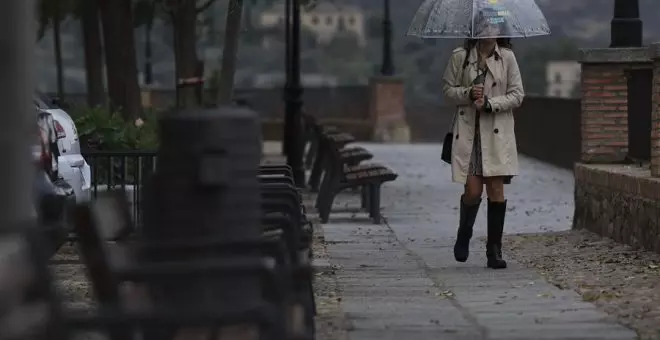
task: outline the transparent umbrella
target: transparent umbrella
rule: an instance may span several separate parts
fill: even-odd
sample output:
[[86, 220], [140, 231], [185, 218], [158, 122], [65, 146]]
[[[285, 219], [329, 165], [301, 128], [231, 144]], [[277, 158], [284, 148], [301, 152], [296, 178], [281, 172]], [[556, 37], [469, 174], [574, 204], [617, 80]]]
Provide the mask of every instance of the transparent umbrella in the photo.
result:
[[534, 0], [425, 0], [416, 13], [406, 35], [416, 36], [424, 38], [510, 38], [538, 36], [551, 34], [546, 19]]

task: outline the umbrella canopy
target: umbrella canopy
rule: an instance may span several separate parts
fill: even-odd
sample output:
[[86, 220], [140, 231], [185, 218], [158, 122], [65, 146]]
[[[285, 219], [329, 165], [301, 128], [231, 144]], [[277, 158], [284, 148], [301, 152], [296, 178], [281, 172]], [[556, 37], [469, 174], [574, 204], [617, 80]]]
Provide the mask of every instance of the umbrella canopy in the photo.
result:
[[511, 38], [537, 36], [550, 34], [550, 30], [546, 19], [534, 0], [425, 0], [416, 13], [408, 30], [407, 35], [429, 38]]

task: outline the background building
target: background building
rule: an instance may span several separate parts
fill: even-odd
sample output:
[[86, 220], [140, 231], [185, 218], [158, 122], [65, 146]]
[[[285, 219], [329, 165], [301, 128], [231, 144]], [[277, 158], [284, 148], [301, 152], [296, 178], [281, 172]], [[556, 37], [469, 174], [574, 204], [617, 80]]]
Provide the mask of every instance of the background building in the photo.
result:
[[546, 96], [551, 97], [571, 98], [579, 96], [579, 87], [581, 72], [581, 65], [576, 61], [551, 61], [547, 63], [546, 68], [546, 82], [547, 80]]
[[[303, 28], [315, 34], [318, 43], [325, 44], [329, 43], [334, 37], [343, 32], [349, 32], [354, 34], [357, 38], [360, 45], [362, 46], [366, 45], [365, 17], [360, 7], [348, 5], [339, 5], [331, 3], [321, 3], [309, 9], [301, 11], [301, 22]], [[284, 4], [280, 3], [260, 13], [258, 21], [259, 25], [265, 28], [275, 27], [284, 23], [284, 15], [285, 9]]]

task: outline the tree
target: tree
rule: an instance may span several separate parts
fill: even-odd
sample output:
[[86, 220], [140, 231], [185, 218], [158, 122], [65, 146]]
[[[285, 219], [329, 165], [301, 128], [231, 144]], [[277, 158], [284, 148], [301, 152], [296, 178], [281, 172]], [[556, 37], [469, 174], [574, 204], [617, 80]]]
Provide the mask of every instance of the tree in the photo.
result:
[[103, 71], [104, 64], [103, 57], [103, 46], [101, 36], [99, 12], [97, 0], [78, 0], [76, 11], [76, 16], [80, 19], [82, 32], [86, 74], [87, 102], [90, 107], [105, 105], [106, 99]]
[[132, 0], [98, 0], [103, 32], [104, 50], [105, 54], [108, 89], [111, 110], [121, 110], [124, 119], [132, 121], [138, 117], [141, 107], [141, 96], [139, 87], [135, 45]]
[[[209, 8], [216, 0], [205, 0], [199, 5], [197, 0], [154, 0], [167, 14], [170, 19], [172, 27], [174, 39], [174, 50], [177, 82], [201, 76], [197, 74], [198, 68], [200, 61], [197, 54], [196, 42], [197, 42], [197, 15]], [[186, 107], [194, 106], [196, 102], [196, 96], [194, 88], [183, 88], [179, 93], [179, 106]]]
[[218, 105], [227, 105], [231, 103], [232, 99], [235, 71], [236, 73], [236, 59], [238, 50], [238, 46], [240, 34], [242, 13], [243, 4], [243, 0], [230, 0], [229, 2], [226, 23], [221, 69], [219, 78], [218, 91]]
[[61, 31], [60, 27], [62, 22], [71, 12], [74, 3], [70, 0], [40, 0], [38, 9], [39, 25], [37, 39], [41, 40], [50, 26], [52, 26], [53, 34], [54, 55], [56, 67], [56, 79], [58, 98], [63, 99], [65, 95], [63, 62], [62, 61]]

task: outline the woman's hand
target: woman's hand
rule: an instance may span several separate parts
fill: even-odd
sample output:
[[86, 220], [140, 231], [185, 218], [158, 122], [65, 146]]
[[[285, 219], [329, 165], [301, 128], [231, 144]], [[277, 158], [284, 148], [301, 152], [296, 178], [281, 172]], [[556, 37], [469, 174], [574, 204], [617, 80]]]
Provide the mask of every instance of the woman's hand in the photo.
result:
[[482, 97], [474, 101], [474, 105], [477, 111], [482, 111], [484, 108], [485, 103], [485, 99], [482, 95]]
[[483, 92], [484, 86], [481, 84], [476, 84], [478, 85], [473, 85], [470, 90], [470, 97], [472, 100], [476, 100], [482, 98], [483, 98]]

